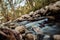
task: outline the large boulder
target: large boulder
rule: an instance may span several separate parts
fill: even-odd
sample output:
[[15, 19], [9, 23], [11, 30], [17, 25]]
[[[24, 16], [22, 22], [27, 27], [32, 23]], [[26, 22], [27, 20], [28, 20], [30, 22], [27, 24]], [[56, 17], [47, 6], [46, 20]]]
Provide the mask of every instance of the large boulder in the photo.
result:
[[0, 40], [20, 40], [20, 37], [18, 33], [11, 30], [12, 29], [4, 28], [0, 28]]

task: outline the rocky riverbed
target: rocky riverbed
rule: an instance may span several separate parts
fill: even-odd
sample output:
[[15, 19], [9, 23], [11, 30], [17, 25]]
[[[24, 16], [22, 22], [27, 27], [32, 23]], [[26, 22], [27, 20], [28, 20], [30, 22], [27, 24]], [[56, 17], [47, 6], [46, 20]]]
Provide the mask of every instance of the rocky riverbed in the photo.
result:
[[35, 11], [36, 12], [31, 12], [28, 14], [23, 15], [19, 18], [18, 18], [12, 22], [3, 23], [0, 28], [0, 40], [60, 40], [60, 1], [57, 1], [57, 2], [44, 7], [40, 9]]

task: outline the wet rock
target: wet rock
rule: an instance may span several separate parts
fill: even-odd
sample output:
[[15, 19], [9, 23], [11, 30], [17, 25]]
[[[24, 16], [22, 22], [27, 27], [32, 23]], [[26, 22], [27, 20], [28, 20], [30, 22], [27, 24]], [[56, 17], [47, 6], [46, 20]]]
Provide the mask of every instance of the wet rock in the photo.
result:
[[25, 26], [29, 28], [30, 27], [35, 26], [39, 27], [40, 24], [39, 23], [43, 24], [45, 21], [48, 21], [48, 19], [43, 19], [45, 20], [41, 20], [29, 23], [25, 25]]
[[17, 22], [21, 25], [25, 25], [31, 22], [27, 21], [23, 21], [21, 22]]
[[49, 40], [50, 36], [49, 35], [45, 35], [43, 39], [44, 40]]
[[37, 27], [33, 27], [33, 31], [34, 30], [36, 34], [43, 34], [43, 31], [42, 33], [41, 28]]
[[59, 34], [60, 33], [59, 29], [60, 31], [60, 27], [55, 26], [57, 25], [53, 25], [51, 26], [47, 26], [41, 29], [42, 30], [44, 34], [52, 35]]

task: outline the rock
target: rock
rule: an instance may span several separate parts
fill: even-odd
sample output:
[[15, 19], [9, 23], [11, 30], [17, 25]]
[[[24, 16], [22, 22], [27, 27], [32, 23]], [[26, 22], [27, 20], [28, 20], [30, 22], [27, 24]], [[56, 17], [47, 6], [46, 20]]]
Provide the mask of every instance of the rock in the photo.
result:
[[53, 5], [60, 8], [60, 1], [58, 1]]
[[34, 37], [36, 36], [30, 33], [27, 33], [25, 36], [25, 40], [35, 40], [36, 38]]
[[53, 36], [55, 40], [60, 40], [60, 35], [55, 35]]
[[30, 15], [28, 16], [33, 17], [34, 12], [33, 11], [28, 14]]
[[53, 26], [48, 26], [44, 27], [41, 29], [45, 35], [46, 34], [51, 35], [60, 34], [60, 25], [59, 27], [56, 25], [51, 25]]
[[26, 29], [25, 26], [19, 26], [15, 28], [15, 31], [21, 34], [25, 33]]
[[27, 21], [23, 21], [18, 23], [21, 25], [25, 25], [31, 22]]
[[44, 40], [49, 40], [50, 36], [49, 35], [45, 35], [43, 39]]
[[0, 32], [1, 30], [0, 35], [0, 40], [20, 40], [20, 38], [18, 34], [18, 33], [15, 32], [10, 29], [4, 28], [0, 28]]
[[36, 34], [43, 34], [43, 31], [42, 33], [41, 28], [37, 27], [33, 27], [33, 31], [34, 30]]
[[34, 19], [36, 17], [40, 17], [41, 15], [40, 14], [40, 10], [36, 10], [33, 15]]
[[[35, 12], [32, 11], [32, 12], [29, 13], [29, 14], [22, 15], [20, 18], [18, 18], [16, 20], [14, 20], [14, 22], [7, 22], [6, 24], [5, 23], [3, 24], [4, 26], [2, 26], [2, 28], [0, 29], [0, 36], [1, 36], [0, 38], [1, 38], [0, 40], [3, 40], [3, 39], [10, 40], [11, 39], [11, 40], [24, 40], [25, 39], [25, 40], [35, 40], [35, 35], [38, 39], [37, 40], [42, 39], [43, 37], [46, 38], [44, 40], [46, 39], [47, 40], [47, 39], [49, 40], [48, 38], [49, 38], [49, 36], [46, 36], [44, 37], [44, 35], [51, 35], [51, 38], [53, 37], [52, 35], [54, 35], [54, 37], [55, 39], [60, 40], [59, 38], [59, 35], [55, 35], [55, 34], [60, 34], [60, 1], [57, 2], [53, 4], [50, 4], [51, 5], [46, 6], [38, 10], [37, 10]], [[56, 22], [59, 23], [59, 25], [57, 27]], [[48, 22], [46, 23], [46, 22]], [[53, 23], [53, 22], [55, 22]], [[50, 23], [52, 23], [50, 24]], [[4, 38], [2, 39], [2, 38]], [[57, 37], [58, 36], [58, 37]]]
[[33, 26], [35, 26], [39, 27], [41, 25], [39, 23], [43, 24], [45, 21], [48, 21], [48, 19], [43, 19], [45, 20], [41, 20], [29, 23], [25, 25], [28, 29], [29, 28]]

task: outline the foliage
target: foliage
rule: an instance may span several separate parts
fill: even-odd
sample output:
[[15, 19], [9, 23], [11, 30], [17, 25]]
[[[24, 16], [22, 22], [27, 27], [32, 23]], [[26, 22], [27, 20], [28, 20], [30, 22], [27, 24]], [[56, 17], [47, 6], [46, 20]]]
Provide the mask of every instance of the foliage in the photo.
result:
[[[44, 7], [45, 5], [48, 5], [49, 3], [52, 3], [59, 0], [0, 0], [0, 16], [1, 16], [0, 20], [4, 20], [0, 22], [6, 22], [10, 20], [13, 20], [21, 16], [22, 15], [30, 12], [33, 11], [40, 9], [41, 7]], [[21, 5], [18, 6], [17, 5], [20, 4], [22, 2], [25, 1], [25, 5], [24, 6], [21, 6]], [[16, 7], [17, 6], [17, 7]]]

